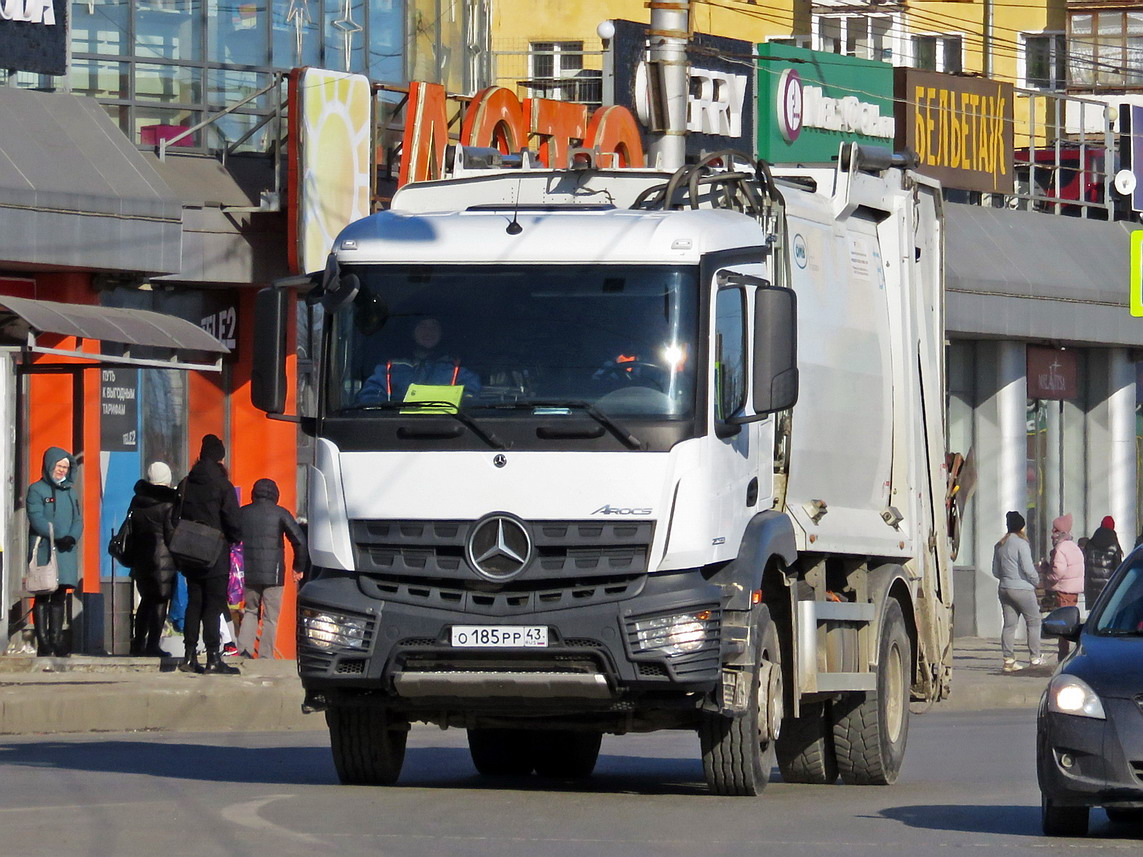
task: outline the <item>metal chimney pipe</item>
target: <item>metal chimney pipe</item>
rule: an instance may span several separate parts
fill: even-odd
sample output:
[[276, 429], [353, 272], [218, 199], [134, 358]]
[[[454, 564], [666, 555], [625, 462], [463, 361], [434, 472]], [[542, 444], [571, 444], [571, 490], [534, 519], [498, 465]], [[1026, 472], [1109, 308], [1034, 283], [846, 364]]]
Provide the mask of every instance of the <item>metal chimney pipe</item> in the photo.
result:
[[649, 60], [657, 69], [662, 92], [651, 92], [652, 99], [658, 98], [665, 109], [664, 127], [651, 134], [650, 151], [652, 161], [658, 160], [660, 167], [673, 170], [683, 166], [685, 162], [687, 107], [689, 92], [688, 65], [686, 52], [690, 37], [690, 0], [650, 0]]

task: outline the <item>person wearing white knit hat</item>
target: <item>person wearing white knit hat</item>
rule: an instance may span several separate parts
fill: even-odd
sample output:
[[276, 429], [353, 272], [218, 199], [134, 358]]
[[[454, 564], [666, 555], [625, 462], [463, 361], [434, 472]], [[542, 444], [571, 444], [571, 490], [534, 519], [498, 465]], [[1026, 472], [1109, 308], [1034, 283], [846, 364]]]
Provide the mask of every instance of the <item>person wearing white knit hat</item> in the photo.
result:
[[145, 479], [138, 480], [129, 510], [130, 532], [127, 562], [131, 569], [131, 574], [141, 598], [134, 617], [131, 652], [134, 656], [165, 657], [171, 656], [160, 648], [160, 640], [178, 569], [166, 545], [172, 532], [171, 513], [178, 493], [171, 487], [172, 471], [165, 462], [157, 461], [147, 466]]

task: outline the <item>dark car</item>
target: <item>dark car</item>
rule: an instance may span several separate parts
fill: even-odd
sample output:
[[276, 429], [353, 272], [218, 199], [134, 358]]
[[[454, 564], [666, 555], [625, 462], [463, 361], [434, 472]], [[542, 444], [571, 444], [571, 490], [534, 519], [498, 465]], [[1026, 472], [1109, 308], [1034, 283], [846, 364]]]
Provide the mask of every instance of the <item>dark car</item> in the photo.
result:
[[1044, 632], [1078, 642], [1071, 656], [1056, 670], [1040, 703], [1037, 726], [1037, 774], [1042, 797], [1042, 824], [1045, 835], [1080, 836], [1087, 834], [1090, 807], [1103, 807], [1112, 823], [1143, 824], [1143, 548], [1133, 552], [1115, 572], [1083, 623], [1076, 606], [1060, 607], [1044, 619]]

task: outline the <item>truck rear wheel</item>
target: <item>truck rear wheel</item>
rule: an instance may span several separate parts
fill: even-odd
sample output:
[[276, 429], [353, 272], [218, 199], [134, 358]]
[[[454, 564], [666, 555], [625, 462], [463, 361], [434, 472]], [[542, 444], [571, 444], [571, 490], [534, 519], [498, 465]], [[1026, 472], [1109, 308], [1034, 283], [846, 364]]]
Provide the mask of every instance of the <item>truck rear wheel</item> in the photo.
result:
[[527, 730], [500, 728], [471, 728], [467, 730], [470, 754], [475, 767], [480, 774], [487, 776], [523, 776], [531, 773], [534, 765], [533, 733]]
[[838, 778], [838, 767], [833, 740], [833, 727], [827, 701], [802, 704], [800, 717], [784, 719], [776, 747], [777, 759], [783, 781], [790, 783], [823, 784], [833, 784]]
[[848, 694], [833, 705], [834, 717], [833, 735], [839, 771], [844, 783], [861, 785], [887, 785], [896, 782], [903, 759], [908, 731], [912, 657], [911, 646], [900, 605], [896, 600], [890, 600], [886, 607], [881, 629], [876, 691]]
[[325, 713], [330, 736], [333, 759], [340, 783], [350, 785], [391, 785], [398, 780], [404, 759], [408, 730], [407, 722], [392, 720], [386, 712], [372, 708], [330, 705]]
[[601, 745], [602, 733], [560, 730], [556, 731], [538, 731], [533, 734], [536, 773], [543, 777], [581, 779], [591, 775], [597, 762]]
[[756, 643], [755, 666], [749, 672], [750, 698], [746, 711], [736, 718], [713, 713], [704, 713], [699, 729], [705, 778], [712, 792], [719, 795], [736, 796], [755, 796], [760, 794], [769, 782], [775, 759], [775, 747], [782, 720], [783, 697], [778, 636], [767, 607], [760, 607], [754, 625]]

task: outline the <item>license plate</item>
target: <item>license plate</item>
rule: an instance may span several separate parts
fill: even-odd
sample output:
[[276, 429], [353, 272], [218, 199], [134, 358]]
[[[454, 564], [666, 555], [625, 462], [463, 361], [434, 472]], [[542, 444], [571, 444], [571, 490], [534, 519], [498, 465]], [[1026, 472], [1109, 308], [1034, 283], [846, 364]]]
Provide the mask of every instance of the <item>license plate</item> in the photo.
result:
[[459, 625], [451, 627], [451, 643], [452, 647], [484, 648], [546, 647], [548, 643], [548, 630], [546, 626], [481, 626]]

